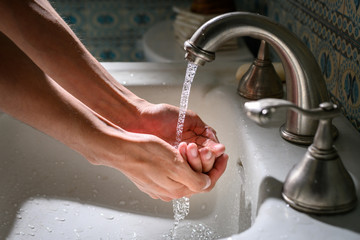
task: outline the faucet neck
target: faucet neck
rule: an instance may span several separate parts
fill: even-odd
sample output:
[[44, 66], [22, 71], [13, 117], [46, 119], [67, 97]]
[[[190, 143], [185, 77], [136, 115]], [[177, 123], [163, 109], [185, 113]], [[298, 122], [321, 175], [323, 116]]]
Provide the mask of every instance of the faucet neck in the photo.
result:
[[[271, 45], [282, 61], [286, 78], [287, 99], [302, 108], [309, 109], [318, 107], [320, 103], [329, 101], [329, 98], [325, 82], [320, 69], [316, 60], [308, 48], [300, 39], [290, 32], [284, 27], [274, 22], [267, 17], [256, 14], [241, 12], [233, 12], [218, 16], [210, 20], [198, 29], [193, 35], [185, 44], [185, 48], [188, 52], [187, 57], [190, 61], [198, 62], [201, 66], [206, 62], [214, 60], [215, 56], [215, 52], [222, 44], [228, 40], [236, 37], [249, 36], [257, 39], [264, 40]], [[306, 141], [305, 145], [311, 143], [317, 127], [317, 122], [300, 115], [298, 113], [288, 112], [288, 120], [283, 129], [283, 137], [292, 142], [293, 135], [304, 136], [306, 140], [308, 135], [311, 139]]]

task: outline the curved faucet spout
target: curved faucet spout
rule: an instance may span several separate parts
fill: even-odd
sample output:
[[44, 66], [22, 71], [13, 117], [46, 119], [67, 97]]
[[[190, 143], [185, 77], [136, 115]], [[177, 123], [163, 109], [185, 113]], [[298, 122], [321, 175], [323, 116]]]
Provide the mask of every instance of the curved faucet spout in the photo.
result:
[[[262, 40], [264, 40], [271, 45], [281, 59], [284, 68], [286, 79], [287, 99], [303, 109], [309, 109], [318, 107], [320, 103], [329, 101], [329, 96], [327, 91], [326, 84], [316, 60], [310, 51], [301, 40], [284, 27], [263, 16], [256, 14], [241, 12], [234, 12], [221, 15], [210, 20], [199, 28], [193, 35], [190, 40], [186, 41], [184, 45], [186, 52], [185, 58], [199, 65], [202, 65], [215, 59], [215, 52], [223, 43], [232, 38], [244, 36], [248, 36]], [[304, 144], [310, 144], [316, 131], [318, 122], [312, 119], [295, 112], [289, 111], [286, 122], [281, 130], [282, 137], [289, 141]]]

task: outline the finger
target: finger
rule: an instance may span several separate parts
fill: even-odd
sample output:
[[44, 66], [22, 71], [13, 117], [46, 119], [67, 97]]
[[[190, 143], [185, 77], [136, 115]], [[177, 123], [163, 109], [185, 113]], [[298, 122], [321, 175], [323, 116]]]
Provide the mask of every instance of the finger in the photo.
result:
[[196, 141], [196, 144], [200, 146], [209, 148], [213, 153], [216, 156], [214, 157], [218, 157], [222, 155], [225, 151], [225, 147], [223, 144], [216, 142], [213, 141], [204, 137], [198, 137]]
[[128, 177], [139, 189], [140, 190], [148, 195], [152, 198], [156, 199], [160, 199], [164, 201], [168, 201], [179, 198], [185, 196], [194, 194], [194, 192], [190, 191], [187, 187], [167, 177], [164, 179], [156, 179], [145, 182], [132, 177]]
[[210, 191], [215, 185], [218, 180], [224, 172], [226, 168], [228, 159], [229, 158], [227, 154], [223, 154], [223, 155], [216, 159], [214, 166], [208, 174], [211, 180], [211, 185], [204, 191]]
[[186, 187], [182, 185], [181, 188], [168, 190], [159, 186], [157, 187], [145, 188], [138, 185], [137, 186], [138, 188], [145, 193], [154, 199], [159, 199], [166, 202], [176, 199], [186, 196], [190, 196], [195, 194], [191, 191]]
[[172, 198], [165, 196], [158, 196], [158, 199], [161, 199], [162, 201], [169, 202], [175, 199], [173, 198]]
[[196, 193], [192, 192], [189, 188], [184, 185], [181, 185], [181, 187], [177, 189], [173, 189], [166, 195], [158, 195], [161, 200], [166, 201], [177, 199], [181, 198], [185, 196], [190, 196]]
[[187, 149], [187, 143], [183, 142], [181, 142], [178, 147], [178, 149], [182, 157], [187, 161], [187, 153], [186, 155]]
[[[211, 185], [211, 180], [209, 176], [205, 174], [193, 171], [190, 166], [191, 165], [185, 164], [187, 165], [182, 165], [182, 167], [177, 169], [177, 171], [173, 171], [172, 177], [171, 175], [172, 180], [187, 187], [190, 192], [188, 193], [191, 194], [202, 192], [206, 189]], [[187, 195], [186, 193], [185, 196]]]
[[212, 128], [208, 126], [207, 126], [203, 135], [216, 142], [219, 142], [218, 137], [217, 139], [216, 131]]
[[187, 152], [186, 150], [187, 156], [187, 158], [190, 165], [194, 171], [198, 172], [202, 172], [202, 164], [199, 153], [198, 154], [198, 149], [196, 144], [194, 143], [190, 143], [187, 147]]
[[212, 151], [216, 158], [224, 154], [225, 150], [225, 145], [218, 143], [219, 144], [214, 144], [210, 146], [210, 150]]
[[209, 148], [205, 147], [201, 149], [200, 148], [200, 153], [202, 165], [202, 169], [204, 173], [209, 172], [213, 167], [215, 159], [215, 156]]

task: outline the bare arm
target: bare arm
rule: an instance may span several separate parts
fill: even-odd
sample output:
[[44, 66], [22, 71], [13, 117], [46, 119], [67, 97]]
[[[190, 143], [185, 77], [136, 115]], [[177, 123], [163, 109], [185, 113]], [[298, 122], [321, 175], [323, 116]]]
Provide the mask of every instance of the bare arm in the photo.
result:
[[[56, 12], [48, 2], [44, 0], [5, 0], [0, 2], [0, 30], [6, 35], [37, 65], [53, 79], [69, 92], [92, 109], [104, 117], [127, 130], [137, 128], [130, 124], [138, 122], [141, 107], [149, 104], [132, 93], [123, 86], [115, 81], [113, 78], [87, 50], [70, 28]], [[114, 112], [121, 113], [121, 115], [127, 117], [119, 117]]]
[[[58, 84], [69, 93], [76, 98], [76, 102], [85, 104], [93, 114], [111, 122], [114, 127], [126, 130], [128, 136], [134, 136], [138, 133], [143, 133], [143, 136], [136, 136], [135, 139], [144, 139], [136, 142], [144, 148], [154, 141], [159, 143], [159, 139], [153, 137], [156, 136], [170, 144], [175, 138], [176, 121], [178, 114], [178, 108], [164, 104], [160, 105], [153, 105], [138, 97], [116, 81], [86, 49], [69, 27], [46, 0], [1, 0], [0, 5], [0, 31], [6, 35], [32, 63], [46, 78], [50, 79], [54, 86]], [[194, 142], [201, 148], [206, 148], [213, 153], [209, 166], [214, 166], [208, 175], [212, 178], [212, 187], [225, 169], [226, 162], [227, 156], [223, 156], [224, 146], [218, 143], [214, 131], [207, 127], [196, 114], [189, 112], [186, 118], [184, 129], [184, 134], [188, 142]], [[22, 114], [25, 120], [21, 119], [31, 125], [39, 123], [34, 112], [23, 112], [19, 111], [18, 114]], [[162, 141], [160, 145], [170, 151], [170, 145]], [[26, 114], [31, 114], [36, 120], [32, 123]], [[174, 154], [181, 158], [177, 150], [171, 149]], [[144, 155], [143, 158], [154, 160], [150, 155]], [[56, 138], [63, 139], [59, 135], [49, 133]], [[57, 129], [41, 129], [46, 132]], [[154, 145], [151, 151], [155, 150], [159, 145]], [[17, 94], [19, 98], [26, 95]], [[43, 119], [43, 124], [49, 123]], [[197, 157], [194, 161], [200, 161]], [[71, 144], [66, 143], [65, 143], [74, 148]], [[41, 100], [46, 101], [46, 97]], [[150, 136], [145, 134], [155, 135]]]
[[142, 190], [152, 197], [164, 200], [169, 200], [202, 191], [204, 187], [208, 187], [211, 179], [205, 174], [194, 172], [175, 149], [164, 141], [152, 135], [131, 133], [126, 131], [103, 119], [63, 89], [40, 69], [19, 49], [8, 39], [0, 33], [0, 109], [9, 114], [61, 141], [81, 154], [94, 164], [105, 165], [120, 170]]

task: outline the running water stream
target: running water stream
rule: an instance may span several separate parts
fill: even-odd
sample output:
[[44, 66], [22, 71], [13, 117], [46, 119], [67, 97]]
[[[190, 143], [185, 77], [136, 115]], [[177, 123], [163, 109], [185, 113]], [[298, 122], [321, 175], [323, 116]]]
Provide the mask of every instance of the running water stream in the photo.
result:
[[[215, 234], [210, 228], [203, 224], [195, 224], [197, 225], [188, 224], [182, 228], [179, 228], [180, 221], [184, 220], [189, 213], [190, 207], [190, 203], [189, 198], [185, 197], [181, 197], [183, 198], [173, 200], [174, 223], [173, 227], [170, 231], [169, 235], [165, 235], [167, 240], [183, 239], [192, 240], [211, 240], [215, 238]], [[192, 62], [188, 62], [188, 64], [186, 72], [180, 101], [179, 114], [177, 125], [176, 134], [176, 140], [174, 146], [177, 149], [182, 139], [182, 136], [186, 113], [188, 106], [188, 102], [192, 83], [198, 66]], [[177, 231], [181, 230], [181, 236], [177, 237]]]
[[[186, 113], [188, 106], [188, 101], [190, 93], [192, 81], [193, 81], [198, 66], [194, 63], [188, 62], [185, 78], [181, 95], [179, 111], [179, 115], [177, 125], [176, 136], [176, 140], [174, 146], [177, 149], [182, 139], [182, 135], [183, 129]], [[179, 199], [173, 200], [173, 209], [175, 222], [173, 228], [170, 233], [170, 239], [174, 239], [176, 235], [176, 231], [181, 220], [183, 220], [188, 214], [190, 205], [189, 198], [184, 197]]]

